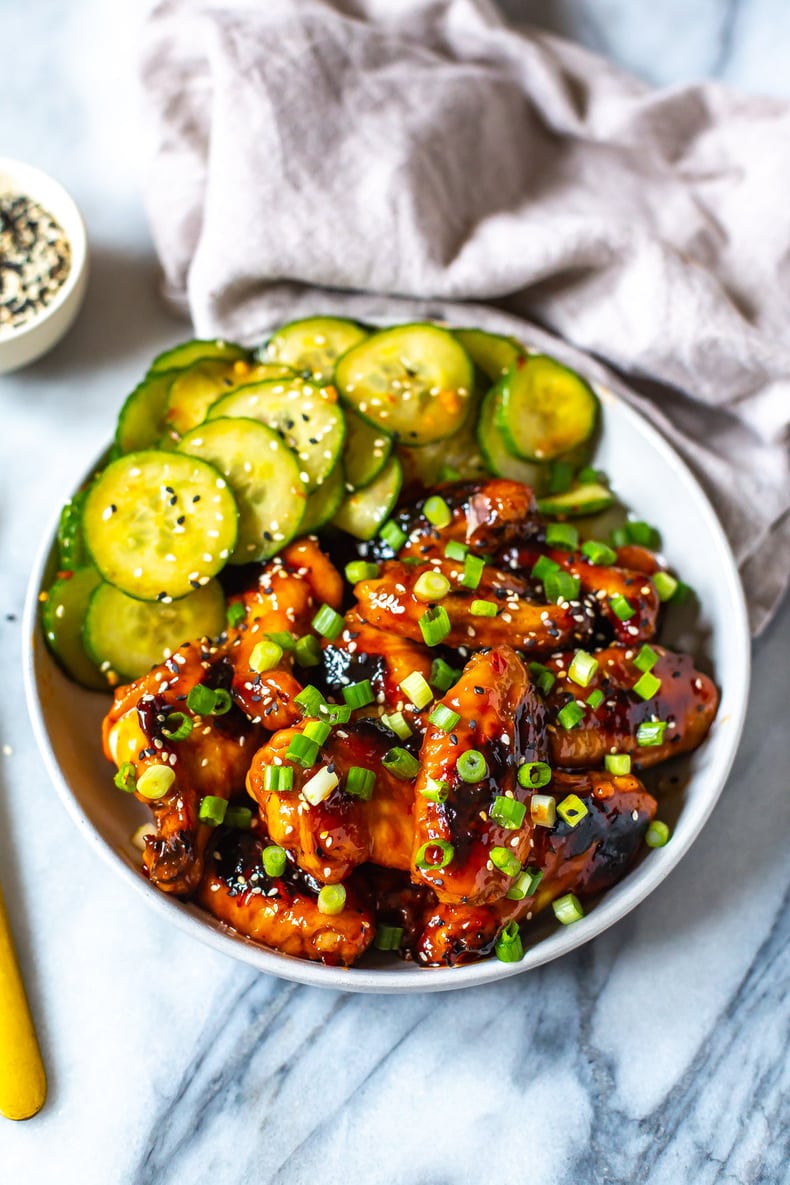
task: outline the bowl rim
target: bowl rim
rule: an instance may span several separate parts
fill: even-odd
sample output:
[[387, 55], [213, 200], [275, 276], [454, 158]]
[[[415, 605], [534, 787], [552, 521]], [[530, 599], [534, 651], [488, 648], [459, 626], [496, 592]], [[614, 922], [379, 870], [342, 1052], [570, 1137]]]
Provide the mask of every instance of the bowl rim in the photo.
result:
[[520, 963], [504, 963], [492, 957], [458, 967], [427, 968], [404, 963], [392, 969], [331, 967], [274, 951], [240, 935], [193, 904], [172, 898], [156, 889], [103, 837], [75, 798], [49, 741], [43, 707], [37, 691], [35, 668], [36, 646], [44, 647], [38, 616], [39, 593], [52, 549], [59, 513], [53, 516], [40, 545], [27, 588], [23, 620], [25, 693], [35, 738], [61, 802], [90, 845], [164, 918], [207, 945], [258, 970], [313, 987], [368, 993], [432, 992], [461, 989], [499, 981], [538, 967], [591, 941], [642, 903], [677, 865], [695, 841], [719, 799], [737, 753], [748, 706], [751, 663], [751, 651], [746, 602], [738, 571], [728, 540], [707, 495], [685, 461], [649, 421], [603, 383], [592, 382], [603, 403], [616, 408], [675, 471], [678, 481], [694, 494], [720, 566], [718, 576], [726, 583], [726, 594], [734, 614], [728, 622], [728, 644], [742, 678], [728, 690], [731, 701], [727, 718], [727, 732], [714, 785], [701, 805], [697, 802], [692, 821], [687, 822], [679, 839], [676, 829], [672, 843], [651, 852], [651, 859], [634, 868], [599, 899], [593, 911], [571, 926], [561, 927], [529, 947]]
[[[71, 249], [71, 265], [66, 279], [50, 302], [25, 323], [0, 338], [0, 349], [12, 343], [16, 345], [36, 332], [69, 301], [73, 292], [81, 282], [87, 260], [87, 232], [82, 214], [73, 197], [55, 177], [38, 167], [14, 158], [0, 156], [0, 193], [13, 192], [4, 189], [3, 175], [19, 180], [23, 186], [16, 192], [31, 197], [35, 202], [40, 200], [35, 191], [37, 183], [43, 185], [57, 198], [57, 208], [52, 208], [52, 203], [45, 198], [40, 204], [61, 224], [64, 211], [73, 223], [74, 234], [62, 227]], [[33, 186], [30, 190], [26, 189], [28, 178]]]

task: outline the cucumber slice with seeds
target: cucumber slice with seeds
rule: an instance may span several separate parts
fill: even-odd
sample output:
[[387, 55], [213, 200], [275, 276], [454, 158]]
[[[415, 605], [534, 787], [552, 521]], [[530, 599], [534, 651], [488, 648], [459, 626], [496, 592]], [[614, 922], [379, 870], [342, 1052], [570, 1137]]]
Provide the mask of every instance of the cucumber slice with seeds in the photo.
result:
[[210, 420], [188, 433], [178, 445], [178, 452], [210, 462], [226, 478], [238, 505], [239, 521], [237, 542], [228, 562], [238, 564], [264, 560], [277, 553], [297, 533], [306, 505], [306, 488], [300, 476], [298, 460], [278, 434], [257, 420], [225, 417]]
[[427, 489], [447, 480], [473, 480], [485, 476], [488, 470], [476, 437], [478, 409], [476, 405], [471, 407], [463, 426], [451, 436], [433, 444], [417, 448], [399, 447], [398, 452], [404, 471], [404, 480], [406, 484], [414, 482]]
[[261, 359], [284, 362], [297, 371], [310, 373], [317, 383], [327, 384], [332, 382], [336, 360], [348, 350], [368, 337], [368, 331], [352, 320], [332, 317], [313, 317], [291, 322], [277, 331], [260, 351]]
[[493, 474], [511, 480], [521, 482], [537, 490], [544, 488], [548, 475], [548, 467], [525, 461], [515, 457], [509, 452], [506, 441], [498, 426], [498, 415], [501, 392], [499, 386], [493, 386], [483, 399], [477, 425], [477, 439], [483, 456], [488, 467]]
[[345, 419], [332, 393], [296, 376], [286, 380], [271, 380], [242, 387], [219, 400], [210, 410], [207, 423], [219, 417], [243, 417], [259, 421], [278, 433], [297, 456], [302, 479], [312, 493], [332, 472], [340, 456], [345, 434]]
[[171, 384], [180, 372], [171, 370], [165, 370], [146, 377], [126, 399], [119, 414], [115, 440], [121, 454], [154, 447], [165, 431], [167, 402]]
[[464, 348], [476, 367], [484, 373], [491, 383], [495, 383], [513, 366], [517, 359], [526, 355], [525, 349], [517, 339], [477, 329], [461, 329], [452, 331]]
[[84, 508], [88, 493], [88, 488], [81, 490], [65, 503], [62, 509], [58, 523], [57, 536], [60, 569], [73, 571], [91, 563], [84, 537], [83, 524]]
[[538, 508], [542, 513], [566, 517], [577, 517], [594, 514], [608, 509], [615, 504], [616, 499], [610, 489], [599, 483], [588, 483], [558, 494], [545, 496], [538, 500]]
[[413, 324], [380, 331], [350, 350], [339, 360], [335, 369], [335, 381], [344, 400], [369, 422], [398, 437], [403, 444], [414, 446], [425, 445], [450, 435], [463, 424], [472, 394], [474, 377], [471, 361], [463, 348], [449, 331], [430, 324]]
[[349, 408], [345, 409], [346, 433], [342, 461], [348, 488], [354, 490], [363, 488], [372, 482], [384, 467], [390, 455], [392, 447], [392, 438], [378, 428], [368, 423]]
[[342, 465], [338, 464], [333, 471], [314, 492], [308, 496], [303, 518], [299, 526], [299, 534], [309, 534], [317, 531], [331, 521], [346, 496], [346, 483]]
[[497, 422], [511, 452], [526, 460], [547, 461], [568, 453], [589, 439], [595, 431], [598, 415], [598, 401], [591, 387], [575, 372], [544, 355], [531, 355], [526, 358], [518, 359], [502, 380]]
[[107, 690], [110, 684], [87, 653], [83, 639], [83, 624], [90, 599], [95, 590], [102, 582], [98, 571], [92, 566], [77, 570], [67, 577], [56, 580], [47, 593], [41, 607], [41, 621], [43, 632], [50, 650], [66, 674], [83, 686], [92, 690]]
[[250, 358], [250, 353], [238, 344], [218, 339], [210, 340], [195, 339], [178, 345], [162, 353], [155, 358], [148, 371], [149, 375], [168, 370], [184, 369], [203, 359], [215, 358], [230, 361]]
[[379, 476], [364, 489], [350, 494], [342, 504], [333, 519], [334, 525], [361, 540], [368, 540], [374, 537], [389, 515], [397, 502], [403, 479], [402, 469], [398, 457], [392, 456]]
[[293, 374], [289, 367], [276, 363], [261, 363], [254, 366], [243, 360], [229, 362], [220, 360], [206, 360], [198, 363], [177, 375], [171, 385], [167, 401], [166, 426], [178, 438], [204, 421], [211, 407], [233, 389], [256, 382], [278, 378], [287, 378]]
[[89, 490], [83, 516], [85, 539], [93, 560], [104, 579], [134, 597], [145, 600], [183, 597], [206, 582], [225, 565], [236, 544], [239, 512], [225, 477], [214, 467], [194, 457], [149, 450], [127, 454], [108, 465]]
[[226, 624], [225, 596], [218, 580], [212, 579], [203, 587], [174, 603], [144, 602], [131, 597], [109, 584], [100, 583], [89, 599], [83, 632], [86, 650], [101, 671], [126, 681], [137, 679], [161, 662], [185, 642], [205, 637], [213, 639], [221, 634]]

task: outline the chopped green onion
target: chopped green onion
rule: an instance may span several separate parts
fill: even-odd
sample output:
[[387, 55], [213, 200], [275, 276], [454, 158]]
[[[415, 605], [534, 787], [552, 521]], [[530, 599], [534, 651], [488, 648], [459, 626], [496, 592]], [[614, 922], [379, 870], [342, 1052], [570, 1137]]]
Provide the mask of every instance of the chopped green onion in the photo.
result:
[[449, 593], [451, 586], [449, 579], [442, 573], [431, 568], [421, 573], [415, 582], [413, 589], [414, 595], [419, 599], [426, 602], [433, 602], [441, 600]]
[[664, 603], [672, 600], [675, 596], [679, 586], [678, 580], [669, 573], [665, 571], [659, 571], [653, 574], [652, 579], [657, 594], [660, 602]]
[[267, 876], [273, 878], [278, 878], [282, 876], [285, 871], [287, 863], [287, 856], [285, 851], [278, 845], [272, 844], [263, 848], [261, 855], [262, 865]]
[[242, 830], [250, 829], [252, 820], [252, 812], [249, 808], [240, 806], [229, 806], [226, 811], [224, 821], [226, 826]]
[[265, 637], [274, 643], [280, 646], [284, 652], [293, 652], [297, 641], [296, 636], [290, 631], [270, 631], [265, 634]]
[[451, 732], [459, 722], [461, 718], [460, 714], [441, 704], [437, 704], [428, 717], [429, 722], [447, 733]]
[[631, 758], [629, 754], [616, 753], [614, 754], [605, 754], [604, 765], [606, 771], [616, 776], [621, 776], [631, 774]]
[[302, 786], [301, 795], [311, 806], [317, 806], [328, 798], [339, 784], [339, 778], [336, 772], [327, 767], [322, 767]]
[[311, 624], [314, 631], [330, 641], [334, 641], [342, 631], [344, 623], [343, 617], [328, 605], [323, 604], [312, 620]]
[[557, 714], [557, 721], [563, 728], [569, 731], [576, 727], [584, 717], [584, 709], [577, 702], [572, 700], [564, 705], [564, 706]]
[[325, 915], [332, 916], [340, 914], [344, 909], [346, 902], [346, 888], [341, 884], [330, 884], [322, 886], [317, 899], [317, 907], [319, 912]]
[[574, 471], [573, 465], [569, 461], [556, 459], [550, 462], [549, 471], [549, 483], [548, 492], [551, 494], [558, 494], [563, 493], [570, 489], [572, 483]]
[[332, 727], [329, 722], [322, 720], [311, 720], [304, 726], [303, 735], [316, 743], [319, 747], [324, 744], [330, 735]]
[[545, 666], [537, 662], [529, 662], [529, 672], [536, 686], [541, 694], [545, 696], [551, 689], [556, 681], [556, 676]]
[[218, 826], [224, 821], [227, 809], [227, 801], [219, 796], [207, 795], [201, 799], [199, 806], [198, 815], [199, 820], [212, 826]]
[[439, 604], [428, 609], [419, 619], [419, 626], [426, 645], [432, 647], [440, 644], [451, 633], [451, 624], [446, 609]]
[[577, 650], [568, 668], [568, 678], [579, 686], [587, 687], [595, 675], [598, 669], [598, 662], [594, 657], [584, 650]]
[[633, 686], [632, 690], [644, 700], [652, 699], [657, 693], [661, 686], [661, 680], [651, 672], [647, 670]]
[[313, 685], [308, 684], [294, 697], [294, 701], [303, 711], [306, 716], [312, 716], [317, 717], [321, 708], [324, 704], [324, 698], [320, 691]]
[[296, 733], [291, 739], [286, 754], [287, 759], [295, 762], [305, 768], [309, 768], [314, 765], [318, 756], [319, 746], [317, 742], [305, 736], [301, 733]]
[[194, 726], [193, 720], [181, 712], [170, 712], [161, 728], [162, 735], [171, 742], [179, 742], [188, 738], [193, 730]]
[[221, 715], [227, 713], [232, 706], [232, 701], [228, 692], [223, 689], [212, 689], [202, 684], [198, 684], [189, 690], [186, 702], [189, 710], [200, 716], [215, 715]]
[[629, 542], [655, 551], [661, 546], [660, 534], [656, 529], [645, 522], [639, 521], [630, 521], [625, 524], [625, 531]]
[[667, 824], [659, 820], [653, 820], [649, 825], [645, 837], [645, 841], [648, 846], [652, 848], [656, 848], [664, 846], [669, 840], [671, 833]]
[[437, 528], [442, 528], [448, 526], [452, 520], [452, 513], [451, 509], [445, 500], [440, 495], [433, 495], [426, 500], [423, 507], [423, 513], [430, 523]]
[[489, 810], [489, 816], [491, 820], [510, 830], [516, 830], [522, 826], [526, 813], [526, 805], [513, 798], [505, 796], [497, 796]]
[[506, 894], [506, 898], [512, 900], [521, 900], [534, 894], [543, 877], [543, 872], [531, 868], [527, 868], [519, 875]]
[[149, 800], [157, 800], [163, 798], [175, 783], [175, 773], [170, 766], [157, 764], [148, 766], [138, 778], [136, 788], [137, 792]]
[[608, 485], [608, 480], [605, 471], [597, 470], [591, 466], [586, 466], [579, 470], [577, 477], [579, 484], [599, 484]]
[[613, 546], [618, 549], [628, 546], [630, 541], [626, 530], [624, 527], [620, 527], [613, 530], [610, 534], [610, 538]]
[[609, 566], [616, 562], [617, 556], [616, 552], [604, 542], [593, 540], [588, 540], [583, 543], [581, 547], [582, 552], [593, 564], [601, 566]]
[[242, 623], [246, 615], [246, 607], [242, 601], [234, 601], [228, 605], [226, 619], [227, 617], [227, 623], [230, 628], [236, 628]]
[[130, 762], [123, 762], [114, 776], [114, 785], [119, 789], [127, 793], [133, 793], [136, 789], [136, 774], [134, 765]]
[[388, 715], [384, 713], [380, 718], [382, 723], [401, 739], [406, 739], [412, 735], [412, 730], [401, 711], [397, 711]]
[[479, 750], [471, 749], [459, 755], [456, 765], [459, 776], [466, 782], [471, 784], [478, 783], [488, 776], [488, 766], [484, 756]]
[[348, 582], [352, 584], [371, 579], [376, 579], [380, 572], [379, 565], [375, 563], [362, 561], [354, 561], [349, 563], [345, 567], [345, 576]]
[[375, 697], [369, 679], [364, 679], [355, 683], [343, 687], [342, 691], [345, 702], [352, 710], [359, 709], [375, 702]]
[[464, 561], [469, 549], [468, 545], [455, 540], [450, 540], [446, 545], [444, 551], [444, 556], [449, 559], [457, 561]]
[[491, 862], [495, 867], [506, 875], [512, 877], [516, 876], [521, 870], [521, 865], [519, 860], [508, 848], [501, 846], [495, 846], [490, 849], [489, 856]]
[[416, 855], [415, 860], [416, 867], [423, 869], [440, 869], [446, 867], [454, 857], [454, 849], [452, 844], [446, 841], [438, 840], [429, 840], [421, 846]]
[[427, 706], [434, 698], [432, 689], [422, 674], [413, 670], [405, 679], [400, 682], [399, 687], [418, 710]]
[[294, 782], [294, 771], [291, 766], [265, 766], [264, 775], [264, 791], [281, 793], [293, 791]]
[[595, 688], [586, 699], [587, 706], [596, 711], [604, 701], [604, 692], [599, 688]]
[[473, 599], [470, 607], [470, 611], [473, 616], [488, 617], [492, 618], [497, 616], [499, 608], [496, 602], [482, 599]]
[[497, 938], [494, 949], [495, 956], [501, 961], [506, 963], [519, 962], [523, 958], [524, 950], [517, 922], [513, 919], [503, 929]]
[[530, 800], [530, 813], [532, 821], [535, 825], [550, 828], [554, 826], [556, 821], [556, 801], [554, 796], [548, 795], [534, 794]]
[[578, 529], [571, 524], [554, 522], [547, 525], [546, 530], [546, 542], [549, 546], [564, 550], [574, 551], [578, 546], [579, 538]]
[[461, 475], [459, 470], [443, 462], [438, 475], [439, 482], [450, 482], [459, 480]]
[[551, 575], [561, 571], [560, 565], [547, 556], [541, 555], [533, 567], [531, 573], [532, 577], [545, 582], [546, 578]]
[[572, 793], [566, 796], [561, 802], [557, 804], [557, 812], [564, 821], [573, 829], [589, 812], [588, 806], [577, 795]]
[[249, 663], [250, 669], [258, 673], [270, 670], [277, 666], [283, 657], [283, 648], [275, 642], [268, 640], [257, 643], [250, 654]]
[[460, 677], [461, 672], [453, 668], [441, 658], [435, 658], [432, 663], [429, 681], [432, 687], [441, 692], [449, 690]]
[[471, 554], [467, 554], [464, 560], [464, 565], [463, 572], [460, 578], [461, 585], [465, 587], [473, 590], [477, 588], [480, 582], [485, 566], [485, 560], [480, 556]]
[[621, 594], [617, 593], [609, 599], [609, 604], [612, 610], [621, 621], [626, 621], [633, 617], [636, 611], [632, 604]]
[[389, 519], [382, 527], [379, 532], [380, 537], [396, 554], [402, 547], [407, 539], [407, 535], [395, 521]]
[[323, 703], [319, 705], [319, 716], [329, 724], [333, 726], [342, 723], [347, 723], [350, 719], [352, 709], [346, 704], [342, 705]]
[[645, 644], [641, 648], [639, 652], [634, 659], [634, 664], [640, 671], [645, 672], [651, 671], [658, 661], [659, 656], [649, 645]]
[[344, 787], [347, 793], [364, 801], [369, 801], [372, 797], [376, 780], [375, 773], [369, 769], [357, 766], [351, 766], [348, 770]]
[[535, 789], [543, 787], [551, 781], [552, 773], [550, 765], [541, 761], [523, 763], [518, 769], [517, 778], [519, 785], [528, 789]]
[[640, 747], [651, 747], [660, 746], [664, 741], [664, 737], [667, 726], [666, 721], [652, 721], [643, 723], [638, 726], [636, 735], [637, 743]]
[[584, 911], [576, 895], [572, 893], [569, 893], [552, 901], [552, 908], [556, 918], [560, 922], [564, 925], [568, 925], [578, 921], [584, 916]]
[[410, 753], [401, 747], [392, 747], [382, 759], [382, 764], [387, 771], [402, 780], [413, 780], [420, 771], [420, 762]]
[[312, 635], [306, 635], [298, 639], [295, 646], [295, 660], [300, 667], [306, 668], [318, 665], [321, 660], [322, 651], [319, 641]]
[[373, 944], [375, 948], [382, 951], [391, 951], [400, 949], [404, 931], [403, 927], [384, 924], [380, 923], [377, 928]]
[[544, 581], [544, 589], [548, 601], [554, 603], [561, 601], [572, 601], [578, 599], [580, 588], [580, 578], [565, 571], [559, 571], [547, 575]]
[[420, 796], [431, 802], [438, 803], [442, 803], [447, 800], [449, 789], [447, 782], [435, 779], [429, 776], [426, 779], [426, 785], [419, 790]]

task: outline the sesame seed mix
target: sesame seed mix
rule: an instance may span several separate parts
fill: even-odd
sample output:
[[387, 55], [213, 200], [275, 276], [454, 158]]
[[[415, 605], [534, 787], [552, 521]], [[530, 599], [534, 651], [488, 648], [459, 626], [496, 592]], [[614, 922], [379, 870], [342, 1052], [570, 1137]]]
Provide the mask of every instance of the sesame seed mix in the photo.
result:
[[0, 338], [8, 336], [33, 318], [53, 300], [68, 276], [71, 265], [71, 249], [62, 227], [44, 208], [24, 194], [0, 194]]

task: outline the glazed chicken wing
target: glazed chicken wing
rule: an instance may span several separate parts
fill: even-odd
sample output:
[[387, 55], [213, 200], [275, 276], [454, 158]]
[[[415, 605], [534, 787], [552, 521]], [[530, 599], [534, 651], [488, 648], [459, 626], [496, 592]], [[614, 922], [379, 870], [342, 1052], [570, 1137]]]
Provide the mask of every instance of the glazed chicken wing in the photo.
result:
[[[633, 689], [644, 673], [633, 662], [641, 648], [613, 647], [596, 652], [597, 670], [588, 685], [582, 690], [567, 678], [567, 672], [573, 653], [558, 654], [546, 661], [546, 666], [558, 677], [545, 700], [551, 719], [548, 731], [552, 763], [562, 767], [587, 769], [602, 765], [607, 753], [629, 753], [636, 767], [644, 768], [693, 749], [702, 743], [714, 719], [718, 705], [718, 692], [710, 678], [696, 670], [690, 657], [656, 645], [651, 648], [657, 659], [649, 674], [661, 682], [657, 690], [645, 698]], [[571, 728], [563, 727], [557, 718], [562, 708], [574, 699], [584, 707], [583, 717]], [[585, 701], [596, 687], [604, 693], [604, 700], [597, 709], [590, 708]], [[658, 725], [639, 734], [640, 725]]]
[[409, 719], [417, 714], [410, 703], [404, 703], [404, 694], [400, 687], [401, 682], [414, 672], [419, 672], [427, 680], [430, 676], [432, 661], [427, 648], [403, 636], [378, 630], [362, 619], [355, 610], [346, 613], [344, 630], [333, 642], [326, 642], [323, 649], [320, 682], [325, 693], [342, 702], [343, 687], [367, 678], [370, 682], [377, 708], [390, 711], [397, 707], [403, 709]]
[[104, 754], [119, 767], [128, 762], [133, 766], [137, 780], [149, 767], [167, 765], [176, 775], [172, 786], [165, 796], [155, 801], [136, 795], [152, 809], [156, 834], [147, 838], [143, 864], [152, 882], [163, 891], [183, 895], [195, 890], [202, 872], [203, 853], [212, 829], [198, 819], [199, 802], [206, 794], [226, 799], [243, 790], [246, 773], [262, 732], [235, 707], [223, 715], [193, 718], [193, 728], [186, 738], [172, 742], [163, 732], [174, 712], [187, 714], [186, 697], [199, 683], [214, 687], [229, 685], [231, 672], [214, 648], [204, 649], [201, 644], [187, 643], [149, 674], [116, 691], [112, 708], [103, 721]]
[[196, 899], [214, 916], [240, 933], [271, 948], [289, 955], [336, 965], [349, 966], [358, 959], [374, 938], [375, 926], [370, 900], [350, 883], [346, 887], [346, 902], [340, 914], [327, 915], [317, 908], [317, 889], [291, 867], [282, 877], [268, 877], [261, 863], [262, 842], [248, 833], [231, 832], [219, 837], [212, 846]]

